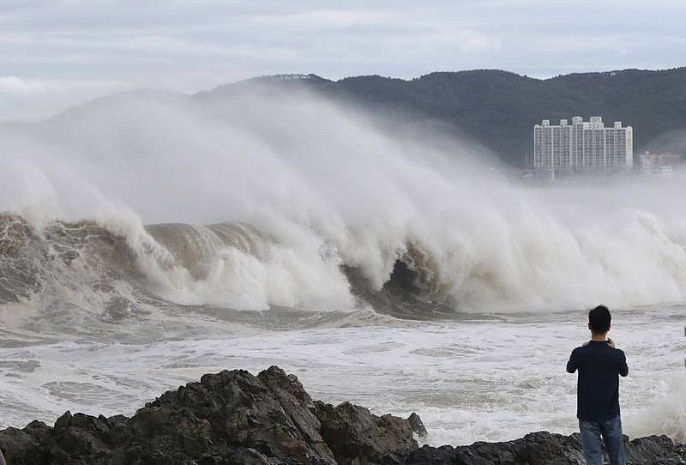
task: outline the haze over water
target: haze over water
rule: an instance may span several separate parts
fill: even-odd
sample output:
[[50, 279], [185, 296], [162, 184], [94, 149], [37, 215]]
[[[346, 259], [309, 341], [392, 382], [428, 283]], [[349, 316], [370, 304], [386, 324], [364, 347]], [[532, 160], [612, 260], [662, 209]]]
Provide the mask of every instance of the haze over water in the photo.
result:
[[667, 434], [683, 442], [686, 438], [686, 401], [683, 364], [686, 281], [686, 223], [681, 212], [686, 196], [682, 179], [652, 185], [639, 180], [591, 188], [526, 188], [506, 180], [496, 162], [479, 147], [426, 127], [379, 124], [377, 117], [303, 92], [283, 94], [257, 86], [236, 95], [191, 97], [157, 93], [136, 93], [109, 97], [39, 123], [0, 126], [0, 212], [0, 401], [4, 407], [0, 426], [21, 426], [35, 418], [50, 422], [66, 410], [125, 415], [163, 391], [224, 368], [264, 369], [275, 363], [299, 376], [314, 397], [333, 402], [348, 400], [370, 407], [375, 413], [421, 414], [434, 444], [512, 439], [534, 430], [575, 431], [575, 378], [563, 372], [568, 353], [587, 338], [586, 309], [605, 302], [614, 312], [613, 338], [627, 354], [632, 372], [620, 387], [628, 434]]

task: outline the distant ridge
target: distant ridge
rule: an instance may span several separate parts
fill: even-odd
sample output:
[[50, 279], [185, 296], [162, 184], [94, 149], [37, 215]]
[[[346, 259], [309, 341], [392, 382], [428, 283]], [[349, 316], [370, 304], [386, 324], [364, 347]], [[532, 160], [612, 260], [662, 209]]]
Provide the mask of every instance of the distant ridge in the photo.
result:
[[[479, 142], [494, 152], [509, 165], [522, 166], [530, 150], [532, 126], [544, 118], [554, 121], [578, 115], [587, 118], [598, 114], [607, 122], [619, 121], [634, 127], [635, 153], [647, 149], [669, 149], [686, 156], [686, 139], [671, 140], [665, 134], [676, 131], [686, 131], [686, 67], [657, 71], [632, 69], [589, 73], [576, 73], [545, 79], [536, 79], [501, 70], [477, 70], [454, 72], [436, 72], [409, 80], [378, 76], [356, 76], [334, 81], [311, 74], [291, 74], [261, 77], [254, 80], [271, 84], [304, 86], [330, 97], [350, 99], [370, 109], [391, 109], [394, 115], [401, 115], [410, 120], [430, 118], [441, 121]], [[238, 83], [219, 87], [212, 92], [225, 92]]]
[[325, 79], [313, 74], [278, 74], [274, 75], [270, 75], [257, 77], [249, 79], [248, 82], [279, 82], [302, 81], [314, 81], [316, 80], [321, 81]]

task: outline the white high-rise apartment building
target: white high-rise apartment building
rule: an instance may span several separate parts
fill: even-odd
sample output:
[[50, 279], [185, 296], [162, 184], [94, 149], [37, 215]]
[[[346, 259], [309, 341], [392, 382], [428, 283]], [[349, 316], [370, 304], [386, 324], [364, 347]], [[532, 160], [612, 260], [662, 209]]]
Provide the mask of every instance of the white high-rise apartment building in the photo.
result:
[[542, 124], [534, 126], [534, 169], [548, 171], [598, 171], [626, 169], [631, 169], [633, 165], [633, 146], [632, 127], [623, 127], [621, 122], [615, 122], [613, 127], [605, 127], [601, 117], [597, 116], [591, 117], [589, 122], [584, 122], [582, 117], [577, 116], [572, 119], [572, 125], [565, 119], [561, 120], [559, 125], [550, 125], [550, 120], [543, 120]]

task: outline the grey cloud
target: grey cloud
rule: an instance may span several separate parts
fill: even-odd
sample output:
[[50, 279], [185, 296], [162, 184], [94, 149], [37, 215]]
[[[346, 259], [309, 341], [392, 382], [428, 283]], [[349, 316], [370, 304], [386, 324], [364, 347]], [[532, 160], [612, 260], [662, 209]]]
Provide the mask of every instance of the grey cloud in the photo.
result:
[[[0, 76], [16, 76], [23, 79], [74, 81], [125, 81], [142, 86], [166, 85], [178, 89], [196, 81], [181, 76], [213, 76], [202, 81], [207, 85], [265, 74], [287, 72], [313, 72], [333, 79], [358, 74], [378, 74], [409, 78], [433, 71], [478, 68], [499, 68], [539, 77], [569, 72], [635, 67], [659, 68], [679, 66], [686, 35], [681, 24], [686, 10], [686, 3], [673, 1], [633, 2], [579, 0], [575, 3], [533, 0], [438, 0], [422, 2], [407, 0], [349, 1], [315, 0], [240, 0], [228, 2], [216, 0], [116, 0], [88, 1], [83, 0], [23, 1], [8, 0], [0, 5]], [[198, 90], [190, 85], [185, 91]]]

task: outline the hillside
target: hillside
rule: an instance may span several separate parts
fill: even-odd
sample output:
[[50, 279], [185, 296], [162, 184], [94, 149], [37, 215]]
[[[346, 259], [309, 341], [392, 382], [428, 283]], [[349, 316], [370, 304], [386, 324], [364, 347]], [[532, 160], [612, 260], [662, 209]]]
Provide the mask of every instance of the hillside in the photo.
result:
[[[544, 118], [554, 122], [580, 114], [586, 120], [593, 115], [601, 115], [606, 123], [618, 120], [634, 127], [635, 152], [647, 149], [667, 149], [686, 151], [686, 143], [670, 138], [667, 133], [686, 129], [686, 68], [658, 71], [628, 70], [596, 73], [571, 74], [542, 80], [496, 70], [479, 70], [459, 72], [437, 72], [410, 80], [371, 76], [350, 77], [336, 81], [327, 80], [314, 75], [264, 77], [257, 80], [279, 86], [290, 85], [305, 86], [332, 98], [346, 98], [372, 109], [382, 109], [411, 120], [431, 118], [442, 121], [459, 133], [473, 138], [490, 149], [509, 165], [522, 167], [531, 148], [532, 126]], [[212, 93], [228, 92], [241, 83], [218, 87]]]

